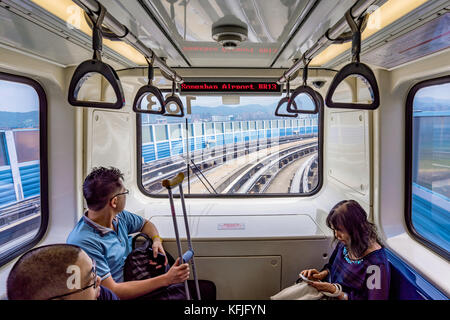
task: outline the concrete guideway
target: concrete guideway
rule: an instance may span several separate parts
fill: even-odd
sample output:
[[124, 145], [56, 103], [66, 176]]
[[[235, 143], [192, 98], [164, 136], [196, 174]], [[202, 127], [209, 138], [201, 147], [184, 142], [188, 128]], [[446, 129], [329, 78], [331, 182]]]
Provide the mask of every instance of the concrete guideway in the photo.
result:
[[[294, 147], [312, 143], [318, 140], [314, 138], [274, 146], [270, 148], [266, 148], [229, 161], [215, 168], [209, 170], [203, 173], [219, 194], [220, 193], [227, 193], [229, 184], [249, 168], [263, 159], [269, 156], [273, 156], [284, 150]], [[210, 193], [199, 179], [194, 174], [194, 178], [190, 182], [190, 190], [191, 194], [210, 194]], [[187, 186], [187, 182], [183, 184], [183, 188], [186, 190]]]
[[301, 158], [282, 168], [275, 178], [272, 181], [268, 188], [267, 188], [265, 193], [290, 193], [288, 192], [294, 193], [290, 189], [290, 184], [291, 180], [295, 177], [296, 173], [300, 171], [303, 173], [304, 168], [303, 165], [314, 155]]

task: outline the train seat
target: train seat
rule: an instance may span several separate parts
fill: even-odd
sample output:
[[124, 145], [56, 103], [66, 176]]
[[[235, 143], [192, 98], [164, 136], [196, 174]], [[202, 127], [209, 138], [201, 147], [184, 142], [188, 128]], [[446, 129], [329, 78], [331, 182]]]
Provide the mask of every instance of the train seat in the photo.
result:
[[396, 256], [388, 249], [386, 249], [387, 254], [390, 265], [391, 275], [389, 295], [389, 300], [448, 300], [447, 296], [436, 288], [406, 263]]
[[426, 300], [418, 291], [417, 287], [393, 264], [390, 261], [391, 278], [389, 292], [389, 300]]

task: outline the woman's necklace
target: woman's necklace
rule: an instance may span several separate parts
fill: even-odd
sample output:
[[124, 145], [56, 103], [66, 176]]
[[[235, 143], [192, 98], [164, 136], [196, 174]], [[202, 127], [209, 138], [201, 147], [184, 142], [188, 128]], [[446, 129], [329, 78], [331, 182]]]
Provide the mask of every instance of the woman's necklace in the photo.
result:
[[361, 264], [363, 261], [363, 259], [354, 260], [350, 259], [349, 254], [349, 253], [346, 246], [344, 246], [343, 253], [343, 255], [346, 261], [351, 264]]

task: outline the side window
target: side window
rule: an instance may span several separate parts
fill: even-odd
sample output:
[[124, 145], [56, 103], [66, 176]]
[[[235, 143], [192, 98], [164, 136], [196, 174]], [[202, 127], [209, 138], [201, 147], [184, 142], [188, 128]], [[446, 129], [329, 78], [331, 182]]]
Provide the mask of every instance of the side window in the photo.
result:
[[431, 247], [439, 253], [449, 258], [450, 244], [450, 116], [450, 76], [442, 78], [423, 82], [413, 87], [408, 97], [407, 108], [408, 112], [407, 135], [408, 139], [407, 144], [407, 175], [409, 182], [407, 196], [407, 220], [409, 228], [418, 239]]
[[46, 146], [46, 99], [45, 94], [41, 86], [33, 80], [4, 73], [0, 73], [0, 266], [32, 247], [42, 237], [46, 230], [48, 218]]

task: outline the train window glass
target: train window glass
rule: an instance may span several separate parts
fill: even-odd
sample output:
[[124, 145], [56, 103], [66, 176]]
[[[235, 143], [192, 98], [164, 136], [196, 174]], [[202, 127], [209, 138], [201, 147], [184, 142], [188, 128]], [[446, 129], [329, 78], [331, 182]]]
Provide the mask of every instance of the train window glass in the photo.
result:
[[206, 130], [206, 134], [208, 135], [212, 135], [214, 134], [214, 130], [213, 123], [209, 122], [205, 124]]
[[[307, 126], [303, 120], [316, 120], [318, 115], [300, 114], [301, 121], [281, 120], [273, 114], [279, 100], [279, 96], [250, 96], [240, 97], [240, 105], [223, 105], [221, 97], [199, 96], [191, 102], [192, 114], [188, 119], [188, 131], [185, 126], [186, 118], [167, 118], [165, 125], [160, 115], [150, 115], [149, 125], [143, 115], [138, 115], [138, 124], [143, 128], [148, 125], [155, 131], [156, 143], [145, 145], [145, 138], [138, 135], [138, 143], [141, 152], [140, 185], [142, 191], [152, 196], [167, 196], [167, 191], [162, 188], [160, 180], [171, 177], [180, 170], [185, 173], [184, 191], [187, 196], [248, 196], [269, 195], [280, 196], [309, 195], [318, 190], [321, 172], [317, 170], [319, 161], [319, 129], [316, 121]], [[170, 134], [167, 138], [165, 128], [169, 128]], [[181, 96], [183, 103], [186, 97]]]
[[165, 125], [156, 125], [155, 128], [155, 137], [157, 142], [168, 140], [167, 126]]
[[199, 136], [204, 135], [203, 126], [203, 124], [201, 123], [196, 123], [195, 126], [195, 136]]
[[5, 134], [4, 132], [0, 132], [0, 167], [8, 165], [8, 156], [6, 146]]
[[153, 136], [152, 127], [149, 125], [143, 125], [142, 128], [142, 143], [145, 144], [153, 142]]
[[411, 121], [412, 132], [409, 145], [411, 149], [410, 177], [408, 214], [410, 227], [418, 238], [438, 249], [449, 257], [450, 245], [450, 143], [450, 76], [446, 82], [436, 80], [420, 84], [411, 90], [414, 96], [408, 98], [408, 109]]
[[175, 124], [177, 125], [170, 125], [170, 135], [171, 139], [181, 139], [182, 137], [182, 128], [180, 124]]
[[[48, 218], [46, 184], [47, 174], [45, 145], [41, 145], [41, 141], [46, 141], [46, 101], [44, 92], [41, 86], [33, 80], [4, 73], [0, 73], [0, 265], [12, 259], [30, 248], [39, 241], [45, 232]], [[45, 159], [40, 159], [43, 154]]]
[[215, 123], [216, 133], [224, 133], [224, 124], [221, 122], [217, 122]]
[[14, 139], [16, 150], [18, 162], [20, 163], [39, 160], [39, 131], [35, 130], [27, 130], [25, 131], [14, 131]]

